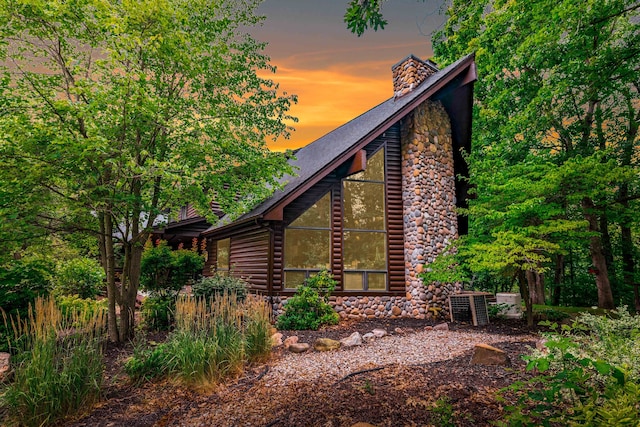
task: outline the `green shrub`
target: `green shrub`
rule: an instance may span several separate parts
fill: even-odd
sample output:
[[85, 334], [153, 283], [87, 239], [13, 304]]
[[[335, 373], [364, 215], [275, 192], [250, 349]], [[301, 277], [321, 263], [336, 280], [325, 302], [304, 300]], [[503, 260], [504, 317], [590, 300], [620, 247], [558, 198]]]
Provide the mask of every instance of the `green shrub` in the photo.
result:
[[0, 307], [8, 314], [18, 314], [25, 315], [30, 304], [34, 302], [37, 297], [48, 295], [51, 288], [51, 272], [55, 269], [52, 262], [44, 258], [33, 256], [29, 256], [18, 260], [14, 260], [10, 263], [6, 265], [0, 266]]
[[170, 357], [165, 344], [160, 344], [151, 348], [148, 347], [146, 341], [136, 343], [132, 357], [125, 362], [124, 369], [126, 374], [136, 383], [152, 380], [163, 376], [169, 368], [170, 361]]
[[36, 299], [34, 309], [30, 309], [27, 320], [13, 318], [12, 327], [16, 335], [22, 336], [20, 348], [14, 349], [17, 353], [12, 362], [14, 369], [14, 381], [7, 386], [4, 394], [0, 396], [0, 402], [7, 410], [11, 418], [21, 425], [32, 426], [49, 425], [80, 410], [85, 410], [99, 399], [104, 369], [102, 343], [105, 320], [104, 312], [98, 311], [91, 316], [83, 312], [69, 318], [64, 317], [52, 298], [48, 300]]
[[107, 310], [108, 301], [105, 299], [99, 301], [89, 298], [82, 299], [76, 295], [64, 296], [65, 295], [56, 297], [56, 302], [62, 314], [66, 318], [73, 318], [82, 315], [91, 317], [98, 312]]
[[169, 330], [174, 318], [176, 299], [173, 295], [161, 294], [163, 295], [151, 296], [147, 297], [143, 302], [141, 308], [141, 312], [145, 327], [152, 330]]
[[553, 422], [563, 425], [599, 426], [604, 425], [625, 425], [636, 426], [640, 424], [639, 384], [640, 378], [640, 318], [629, 314], [625, 307], [613, 312], [611, 318], [583, 313], [570, 325], [560, 325], [547, 321], [540, 323], [551, 328], [552, 332], [546, 335], [546, 352], [538, 352], [528, 357], [527, 370], [536, 370], [539, 374], [527, 382], [514, 384], [510, 389], [517, 397], [515, 405], [509, 405], [504, 425], [548, 425]]
[[203, 277], [192, 286], [192, 292], [195, 297], [206, 299], [204, 300], [215, 299], [224, 295], [235, 295], [236, 300], [241, 301], [245, 299], [248, 293], [248, 283], [242, 279], [233, 276], [217, 273], [209, 277]]
[[277, 319], [277, 328], [285, 330], [317, 330], [320, 326], [328, 324], [337, 324], [339, 320], [339, 316], [328, 303], [329, 296], [335, 288], [337, 282], [332, 279], [328, 271], [323, 271], [305, 280], [307, 281], [297, 289], [295, 295], [287, 300], [284, 306], [284, 313]]
[[54, 291], [55, 295], [76, 295], [83, 299], [94, 298], [103, 291], [105, 274], [99, 263], [92, 259], [86, 258], [75, 258], [64, 263], [57, 268], [55, 276], [53, 279]]
[[157, 245], [148, 247], [144, 251], [141, 263], [141, 274], [140, 283], [141, 289], [143, 289], [157, 295], [164, 294], [169, 294], [174, 296], [186, 285], [195, 281], [200, 274], [204, 265], [204, 258], [193, 250], [179, 250], [173, 251], [167, 245], [165, 241], [159, 241]]

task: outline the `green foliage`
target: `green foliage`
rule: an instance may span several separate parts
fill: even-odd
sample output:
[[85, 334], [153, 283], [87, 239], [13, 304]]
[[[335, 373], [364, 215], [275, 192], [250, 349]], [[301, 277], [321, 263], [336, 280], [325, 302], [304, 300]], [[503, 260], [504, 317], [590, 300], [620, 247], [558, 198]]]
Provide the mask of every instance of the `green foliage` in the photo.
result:
[[452, 427], [456, 425], [454, 421], [454, 415], [453, 406], [448, 398], [446, 396], [438, 398], [434, 403], [430, 411], [431, 415], [430, 421], [435, 425], [445, 427]]
[[66, 318], [73, 318], [82, 315], [91, 317], [100, 312], [106, 313], [107, 307], [107, 299], [98, 300], [87, 298], [81, 298], [76, 295], [62, 295], [55, 298], [57, 306], [58, 306], [62, 314]]
[[544, 308], [536, 310], [534, 307], [534, 315], [542, 320], [551, 321], [561, 321], [570, 318], [570, 315], [566, 312], [549, 307]]
[[284, 306], [284, 313], [277, 319], [277, 328], [285, 330], [316, 330], [321, 326], [329, 324], [337, 324], [339, 320], [339, 316], [328, 303], [328, 298], [335, 288], [337, 282], [331, 277], [329, 272], [325, 270], [307, 279], [304, 284], [297, 288], [295, 295], [287, 300]]
[[176, 302], [176, 296], [163, 294], [161, 295], [153, 295], [146, 298], [143, 302], [141, 308], [142, 317], [146, 328], [153, 330], [169, 330], [173, 322]]
[[[98, 244], [107, 259], [114, 259], [121, 249], [124, 258], [119, 287], [115, 287], [115, 271], [107, 268], [109, 295], [127, 315], [133, 306], [140, 275], [139, 267], [143, 246], [163, 215], [191, 202], [199, 212], [217, 221], [209, 205], [213, 198], [233, 217], [250, 208], [281, 186], [280, 177], [293, 172], [286, 153], [271, 152], [266, 141], [290, 135], [288, 109], [297, 97], [282, 93], [268, 74], [276, 72], [264, 52], [265, 45], [252, 38], [248, 30], [263, 20], [255, 14], [261, 1], [204, 1], [166, 0], [142, 2], [111, 0], [46, 1], [0, 0], [0, 112], [0, 159], [0, 236], [10, 236], [10, 226], [20, 230], [18, 236], [40, 234], [51, 230], [80, 232], [98, 237]], [[110, 318], [112, 340], [129, 338], [133, 330], [133, 314], [127, 321]]]
[[19, 313], [26, 314], [26, 310], [31, 303], [39, 296], [45, 296], [49, 293], [51, 286], [51, 272], [53, 269], [53, 263], [45, 258], [36, 256], [29, 256], [11, 262], [0, 267], [0, 307], [9, 314]]
[[388, 22], [384, 18], [380, 10], [382, 0], [351, 0], [349, 4], [344, 17], [344, 21], [351, 32], [361, 36], [368, 28], [372, 28], [375, 32], [378, 28], [383, 29]]
[[194, 250], [188, 250], [180, 249], [173, 252], [165, 241], [159, 241], [156, 246], [146, 248], [142, 256], [141, 267], [141, 275], [140, 282], [142, 289], [146, 290], [158, 295], [162, 295], [166, 294], [174, 296], [186, 285], [193, 282], [199, 275], [204, 265], [204, 258]]
[[150, 348], [143, 343], [136, 346], [133, 357], [126, 362], [125, 369], [133, 381], [145, 381], [168, 376], [178, 379], [186, 384], [205, 386], [217, 383], [225, 378], [239, 374], [242, 370], [245, 363], [267, 360], [271, 350], [269, 307], [263, 300], [250, 297], [239, 303], [232, 294], [225, 294], [210, 302], [192, 297], [181, 297], [176, 303], [176, 327], [165, 343]]
[[12, 319], [12, 325], [20, 346], [11, 350], [17, 353], [12, 360], [14, 371], [13, 380], [0, 397], [0, 403], [7, 409], [10, 416], [21, 425], [32, 426], [50, 425], [63, 418], [88, 408], [99, 399], [104, 367], [102, 349], [103, 335], [105, 320], [103, 311], [93, 313], [81, 312], [65, 318], [55, 304], [51, 297], [48, 301], [37, 299], [26, 320]]
[[56, 270], [55, 276], [53, 278], [53, 290], [54, 294], [67, 296], [76, 295], [83, 299], [94, 298], [104, 290], [104, 284], [105, 274], [99, 263], [92, 259], [86, 258], [74, 258], [61, 264]]
[[527, 357], [527, 370], [536, 370], [539, 374], [526, 383], [516, 383], [508, 389], [517, 396], [515, 405], [507, 406], [508, 414], [503, 425], [548, 425], [550, 421], [564, 425], [598, 426], [603, 425], [623, 425], [636, 426], [640, 421], [640, 410], [638, 397], [640, 376], [640, 346], [637, 339], [639, 334], [640, 318], [631, 316], [624, 307], [614, 312], [611, 318], [583, 313], [570, 325], [558, 325], [549, 321], [541, 322], [554, 331], [546, 336], [546, 351]]
[[512, 304], [504, 303], [498, 303], [492, 304], [487, 306], [488, 314], [490, 319], [501, 319], [505, 317], [505, 313], [511, 308]]
[[192, 292], [195, 297], [202, 298], [206, 300], [214, 299], [214, 300], [225, 295], [234, 295], [240, 301], [244, 300], [248, 293], [248, 283], [242, 279], [229, 274], [216, 273], [212, 276], [203, 277], [192, 286]]

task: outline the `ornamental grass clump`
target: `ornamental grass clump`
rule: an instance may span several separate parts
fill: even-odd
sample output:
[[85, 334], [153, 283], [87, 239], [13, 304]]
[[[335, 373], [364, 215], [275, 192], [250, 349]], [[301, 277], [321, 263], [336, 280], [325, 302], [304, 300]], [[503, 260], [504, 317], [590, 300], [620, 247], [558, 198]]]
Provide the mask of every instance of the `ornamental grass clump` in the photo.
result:
[[247, 363], [260, 362], [267, 359], [271, 352], [270, 325], [270, 313], [268, 304], [260, 298], [250, 296], [240, 303], [233, 294], [224, 294], [215, 299], [207, 300], [190, 296], [180, 296], [176, 302], [175, 328], [166, 342], [152, 349], [140, 350], [126, 364], [126, 371], [134, 381], [163, 377], [168, 377], [188, 385], [205, 387], [216, 384], [227, 378], [239, 375]]
[[0, 402], [6, 409], [11, 419], [21, 425], [32, 426], [48, 425], [92, 406], [100, 397], [100, 391], [103, 377], [104, 363], [102, 347], [106, 322], [104, 309], [90, 312], [80, 310], [64, 316], [53, 298], [44, 299], [38, 298], [30, 308], [25, 319], [16, 318], [4, 319], [6, 323], [11, 325], [17, 347], [12, 347], [13, 356], [12, 363], [14, 370], [13, 379], [0, 397]]

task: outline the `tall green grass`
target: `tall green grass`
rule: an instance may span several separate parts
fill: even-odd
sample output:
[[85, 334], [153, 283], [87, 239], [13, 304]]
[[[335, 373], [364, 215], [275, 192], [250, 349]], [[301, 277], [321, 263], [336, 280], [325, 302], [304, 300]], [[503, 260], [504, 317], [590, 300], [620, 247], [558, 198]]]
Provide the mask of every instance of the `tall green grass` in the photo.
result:
[[167, 342], [147, 351], [141, 351], [127, 362], [126, 371], [134, 381], [165, 376], [178, 380], [185, 384], [206, 387], [217, 384], [226, 378], [239, 375], [243, 370], [246, 363], [263, 361], [268, 358], [271, 350], [270, 329], [270, 313], [268, 304], [252, 296], [240, 302], [232, 293], [207, 301], [189, 296], [180, 297], [176, 303], [175, 328]]
[[53, 298], [45, 299], [38, 298], [29, 309], [27, 318], [4, 318], [5, 324], [10, 325], [14, 335], [13, 360], [14, 371], [13, 380], [0, 397], [0, 404], [6, 407], [11, 419], [20, 425], [33, 426], [47, 425], [89, 407], [99, 399], [104, 367], [102, 347], [105, 322], [105, 310], [98, 310], [91, 312], [79, 310], [64, 317]]

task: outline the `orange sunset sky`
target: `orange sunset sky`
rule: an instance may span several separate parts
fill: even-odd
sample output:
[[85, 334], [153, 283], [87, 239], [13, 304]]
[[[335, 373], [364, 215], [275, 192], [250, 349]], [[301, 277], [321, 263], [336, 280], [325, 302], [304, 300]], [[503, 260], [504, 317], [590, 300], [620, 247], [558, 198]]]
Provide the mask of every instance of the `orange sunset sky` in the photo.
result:
[[280, 150], [304, 146], [392, 96], [391, 66], [411, 53], [423, 59], [431, 57], [431, 33], [442, 25], [445, 17], [439, 13], [444, 0], [390, 0], [383, 4], [384, 15], [389, 22], [385, 30], [376, 32], [371, 31], [359, 38], [348, 31], [343, 21], [347, 0], [266, 0], [257, 11], [267, 17], [263, 25], [249, 31], [260, 41], [268, 42], [266, 52], [278, 69], [272, 79], [279, 83], [282, 90], [298, 95], [298, 103], [292, 107], [291, 113], [300, 120], [293, 125], [296, 129], [289, 140], [282, 139], [268, 144], [271, 149]]

